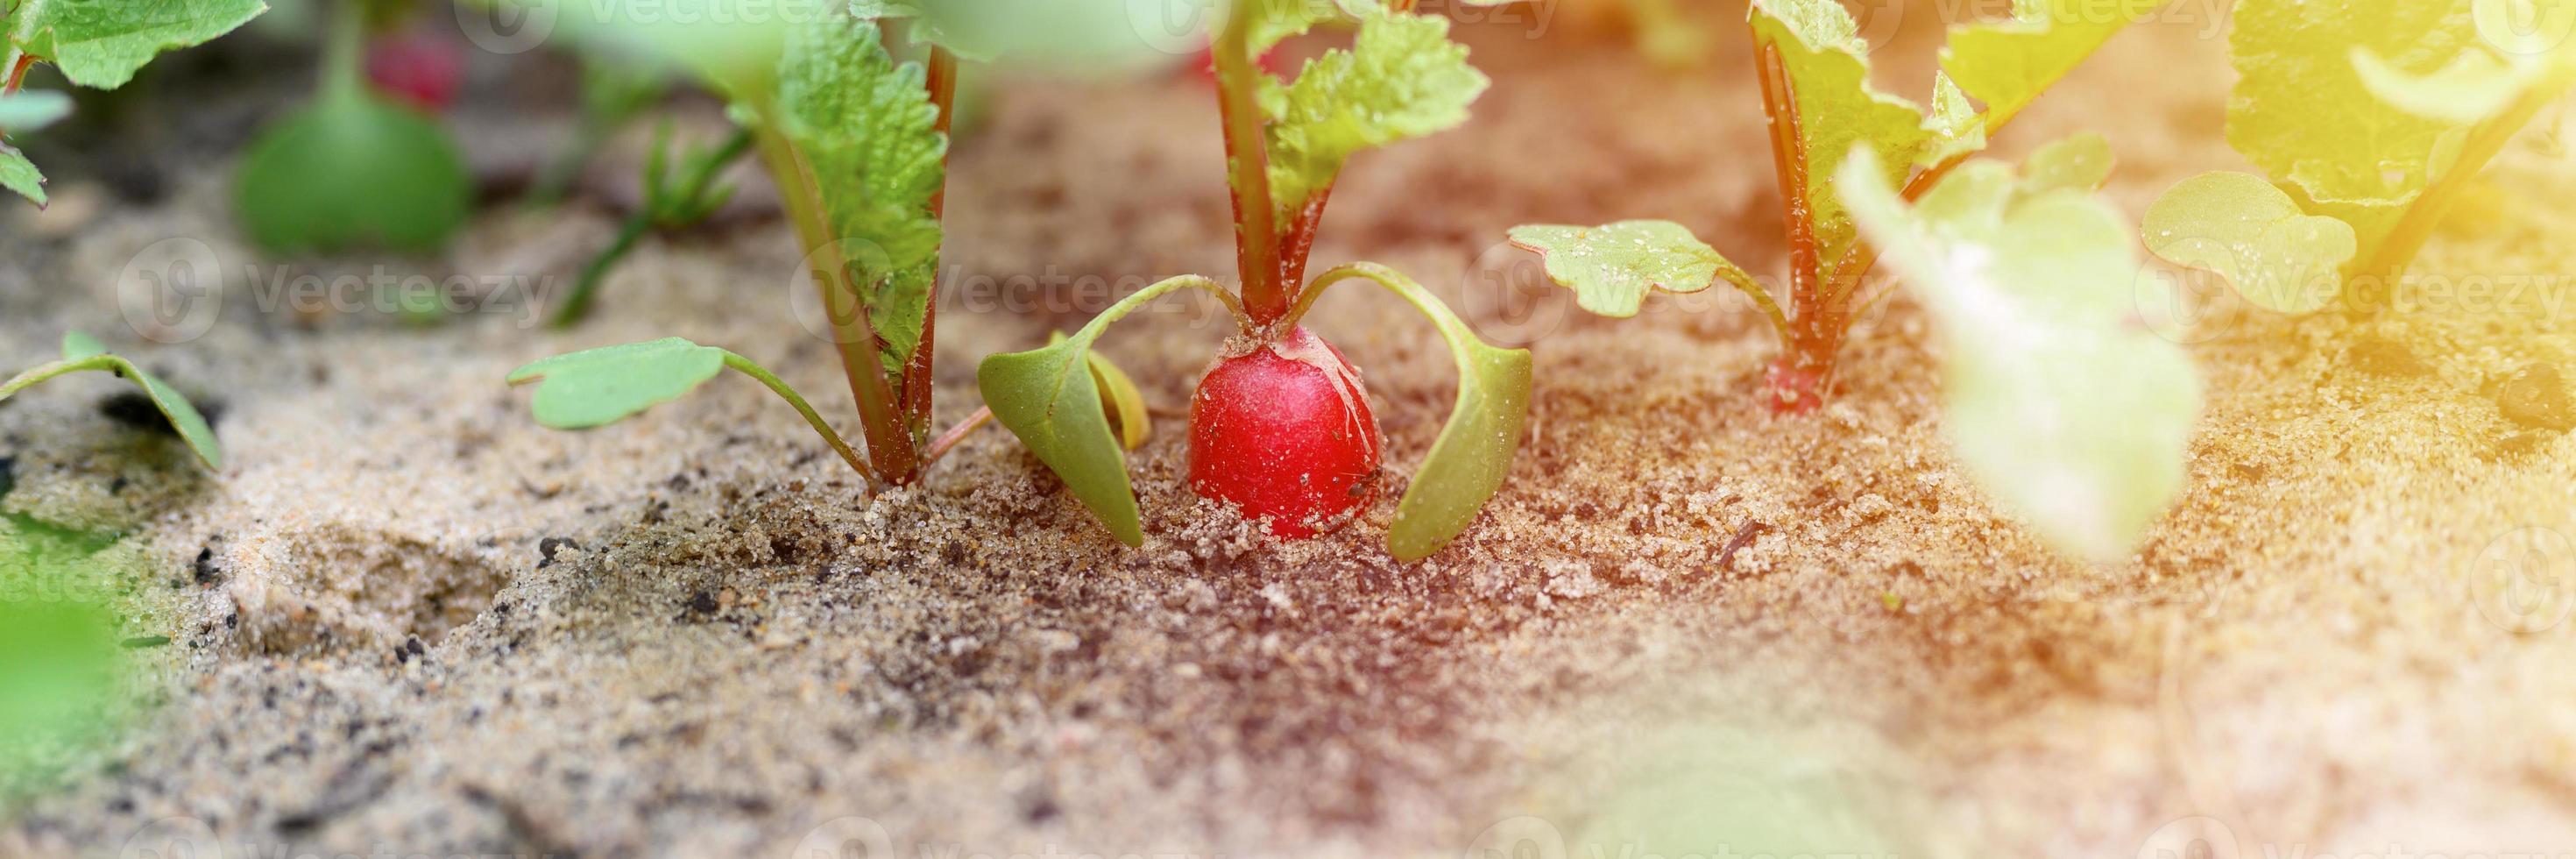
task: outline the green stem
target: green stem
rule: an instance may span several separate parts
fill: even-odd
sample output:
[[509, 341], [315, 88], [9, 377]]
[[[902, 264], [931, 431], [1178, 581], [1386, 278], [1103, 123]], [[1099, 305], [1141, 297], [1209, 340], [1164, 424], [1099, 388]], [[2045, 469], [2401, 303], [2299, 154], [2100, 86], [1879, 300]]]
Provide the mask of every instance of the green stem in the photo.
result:
[[117, 372], [120, 359], [110, 353], [73, 360], [57, 361], [32, 368], [0, 384], [0, 400], [6, 400], [17, 392], [51, 379], [76, 372], [95, 371]]
[[343, 0], [333, 18], [325, 43], [320, 91], [326, 99], [345, 99], [361, 97], [364, 93], [364, 74], [361, 57], [364, 44], [365, 9], [355, 0]]
[[907, 429], [883, 363], [876, 336], [826, 218], [810, 166], [774, 126], [764, 123], [759, 146], [808, 256], [809, 269], [822, 296], [824, 310], [833, 328], [833, 338], [860, 415], [870, 458], [890, 482], [905, 484], [919, 477], [921, 458], [915, 437]]
[[2379, 275], [2393, 278], [2404, 273], [2472, 180], [2537, 114], [2559, 100], [2576, 82], [2576, 60], [2554, 59], [2551, 71], [2530, 87], [2503, 112], [2478, 125], [2462, 147], [2459, 157], [2410, 207], [2362, 267], [2346, 272], [2350, 275]]
[[641, 210], [630, 214], [612, 243], [585, 266], [574, 287], [549, 324], [556, 329], [569, 328], [586, 316], [595, 299], [596, 291], [608, 271], [616, 265], [653, 226], [654, 220], [649, 210]]
[[801, 414], [805, 419], [852, 468], [869, 481], [874, 482], [878, 477], [867, 463], [801, 395], [764, 367], [728, 350], [722, 350], [726, 365], [759, 381], [785, 400]]
[[1167, 279], [1145, 287], [1114, 304], [1099, 314], [1089, 323], [1067, 339], [1080, 342], [1079, 348], [1087, 349], [1114, 323], [1161, 296], [1183, 289], [1201, 289], [1217, 297], [1237, 319], [1238, 323], [1249, 329], [1252, 324], [1244, 305], [1212, 279], [1199, 275], [1184, 275]]

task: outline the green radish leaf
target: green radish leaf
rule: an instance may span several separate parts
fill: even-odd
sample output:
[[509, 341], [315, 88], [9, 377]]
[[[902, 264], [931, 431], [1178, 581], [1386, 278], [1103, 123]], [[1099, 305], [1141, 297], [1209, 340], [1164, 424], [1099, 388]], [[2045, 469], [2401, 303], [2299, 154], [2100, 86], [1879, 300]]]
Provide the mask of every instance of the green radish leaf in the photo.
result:
[[[1105, 356], [1096, 351], [1086, 351], [1086, 361], [1094, 382], [1106, 398], [1105, 412], [1123, 448], [1131, 452], [1138, 449], [1151, 437], [1151, 423], [1141, 392], [1130, 377]], [[1060, 345], [1067, 338], [1060, 331], [1051, 335], [1049, 346]]]
[[4, 401], [19, 391], [38, 383], [69, 373], [88, 371], [109, 372], [136, 384], [164, 416], [181, 439], [207, 468], [221, 470], [222, 455], [213, 431], [204, 418], [186, 398], [157, 377], [145, 371], [126, 358], [110, 353], [98, 340], [75, 330], [64, 335], [60, 360], [28, 370], [0, 384], [0, 401]]
[[73, 106], [70, 97], [63, 92], [47, 90], [28, 90], [0, 96], [0, 131], [19, 133], [37, 130], [59, 121], [70, 114]]
[[1962, 92], [1987, 106], [1984, 127], [1989, 134], [2003, 126], [2129, 24], [2151, 15], [2165, 0], [2113, 0], [2108, 4], [2095, 0], [2022, 0], [2012, 20], [1959, 25], [1951, 30], [1939, 64]]
[[[1006, 62], [1019, 67], [1033, 66], [1052, 71], [1091, 73], [1139, 68], [1170, 60], [1173, 39], [1190, 35], [1186, 26], [1200, 19], [1204, 5], [1190, 0], [981, 0], [977, 2], [913, 2], [909, 0], [854, 0], [848, 5], [853, 17], [863, 20], [914, 18], [903, 31], [913, 44], [937, 44], [964, 60], [975, 62]], [[1327, 4], [1318, 0], [1291, 4], [1298, 11]]]
[[329, 89], [309, 108], [268, 129], [253, 144], [240, 169], [236, 199], [244, 228], [257, 243], [271, 249], [333, 251], [372, 245], [405, 252], [431, 252], [444, 245], [468, 218], [472, 187], [462, 156], [441, 126], [425, 116], [382, 101], [353, 87]]
[[[1977, 482], [2058, 549], [2100, 563], [2125, 558], [2182, 487], [2189, 439], [2201, 405], [2198, 377], [2181, 348], [2129, 324], [2139, 261], [2129, 227], [2114, 207], [2081, 191], [2063, 188], [2020, 194], [2009, 170], [1962, 170], [1937, 186], [1919, 207], [1908, 207], [1863, 151], [1845, 171], [1842, 193], [1868, 239], [1931, 311], [1947, 343], [1944, 373], [1945, 431], [1960, 462]], [[1945, 209], [1934, 215], [1933, 199], [1944, 199]]]
[[1258, 99], [1268, 119], [1267, 143], [1274, 200], [1284, 214], [1300, 210], [1317, 193], [1330, 186], [1350, 156], [1361, 151], [1434, 134], [1465, 123], [1469, 107], [1489, 85], [1489, 80], [1467, 63], [1467, 48], [1449, 39], [1450, 23], [1446, 18], [1379, 12], [1363, 16], [1353, 48], [1336, 50], [1308, 63], [1293, 83], [1285, 85], [1264, 77]]
[[729, 367], [757, 380], [796, 409], [821, 438], [858, 473], [872, 480], [876, 476], [865, 460], [812, 407], [809, 402], [767, 369], [741, 355], [676, 338], [598, 348], [539, 360], [513, 371], [508, 378], [510, 385], [539, 384], [531, 406], [540, 425], [563, 430], [592, 429], [632, 417], [656, 405], [680, 398]]
[[876, 23], [838, 19], [798, 30], [790, 38], [778, 70], [778, 126], [812, 164], [829, 222], [869, 314], [873, 330], [885, 343], [881, 353], [889, 372], [900, 371], [918, 346], [931, 299], [943, 229], [930, 204], [942, 186], [948, 141], [935, 129], [939, 114], [925, 87], [926, 71], [919, 63], [897, 63], [884, 49]]
[[1873, 90], [1856, 22], [1837, 0], [1757, 0], [1751, 14], [1757, 48], [1765, 52], [1777, 50], [1794, 105], [1806, 186], [1802, 191], [1823, 260], [1839, 260], [1852, 249], [1857, 235], [1834, 188], [1849, 153], [1860, 148], [1872, 151], [1887, 183], [1900, 185], [1923, 151], [1934, 142], [1922, 110], [1909, 101]]
[[0, 142], [0, 187], [18, 193], [40, 206], [46, 204], [48, 200], [43, 188], [45, 180], [41, 172], [19, 150]]
[[1106, 417], [1097, 379], [1086, 358], [1099, 333], [1096, 327], [1041, 349], [987, 357], [978, 368], [979, 389], [997, 419], [1061, 479], [1074, 494], [1123, 544], [1142, 546], [1141, 516], [1119, 444]]
[[9, 44], [55, 65], [76, 85], [112, 90], [128, 82], [136, 71], [161, 52], [196, 45], [233, 30], [268, 9], [260, 0], [17, 0], [3, 17]]
[[1965, 94], [1945, 73], [1936, 73], [1932, 113], [1925, 119], [1923, 129], [1928, 135], [1927, 143], [1916, 157], [1914, 166], [1928, 169], [1983, 151], [1988, 145], [1987, 118], [1978, 111]]
[[[1013, 433], [1123, 544], [1142, 546], [1141, 513], [1125, 468], [1119, 437], [1112, 429], [1100, 390], [1104, 382], [1114, 388], [1126, 377], [1113, 366], [1091, 360], [1091, 347], [1110, 325], [1165, 294], [1182, 289], [1200, 289], [1230, 300], [1227, 290], [1205, 277], [1187, 276], [1161, 281], [1120, 300], [1072, 336], [1054, 340], [1043, 349], [989, 356], [978, 366], [978, 387], [995, 420]], [[1139, 395], [1135, 425], [1144, 424]]]
[[[2227, 133], [2231, 145], [2271, 176], [2297, 185], [2304, 198], [2318, 200], [2412, 200], [2436, 174], [2435, 156], [2443, 137], [2457, 124], [2416, 116], [2372, 94], [2352, 59], [2357, 50], [2385, 58], [2398, 71], [2425, 74], [2452, 64], [2464, 50], [2479, 50], [2471, 0], [2424, 0], [2397, 4], [2375, 0], [2244, 0], [2236, 6], [2231, 48], [2239, 79], [2229, 103]], [[2365, 248], [2375, 244], [2370, 231], [2363, 230]]]
[[634, 416], [655, 405], [680, 398], [722, 372], [728, 352], [676, 337], [654, 341], [605, 347], [541, 359], [513, 371], [507, 379], [512, 384], [540, 383], [533, 399], [533, 411], [540, 425], [555, 429], [576, 430], [596, 428]]
[[2206, 173], [2176, 185], [2149, 207], [2141, 229], [2149, 251], [2170, 263], [2219, 274], [2252, 303], [2283, 313], [2310, 313], [2327, 305], [2341, 292], [2341, 268], [2359, 250], [2354, 227], [2334, 218], [2304, 213], [2290, 195], [2257, 177], [2233, 172]]
[[1392, 269], [1365, 263], [1338, 268], [1317, 278], [1304, 302], [1310, 303], [1327, 287], [1344, 279], [1369, 279], [1392, 291], [1433, 322], [1452, 353], [1461, 377], [1453, 411], [1400, 502], [1387, 537], [1390, 554], [1404, 562], [1418, 561], [1437, 553], [1464, 531], [1505, 480], [1524, 434], [1532, 390], [1532, 354], [1525, 349], [1501, 349], [1484, 344], [1467, 325], [1424, 287]]
[[2464, 126], [2485, 121], [2503, 112], [2531, 83], [2539, 65], [2508, 65], [2483, 49], [2464, 50], [2449, 64], [2428, 73], [2416, 74], [2405, 70], [2366, 47], [2354, 47], [2350, 59], [2363, 86], [2377, 98], [2409, 114], [2426, 119]]
[[1750, 276], [1679, 224], [1666, 221], [1622, 221], [1599, 227], [1540, 225], [1516, 227], [1508, 233], [1513, 245], [1542, 255], [1549, 279], [1574, 291], [1579, 306], [1592, 313], [1613, 318], [1631, 318], [1639, 312], [1649, 291], [1656, 290], [1680, 294], [1696, 293], [1712, 286], [1722, 277], [1737, 283], [1750, 282]]
[[2034, 195], [2054, 190], [2070, 190], [2087, 193], [2101, 189], [2110, 177], [2115, 161], [2108, 141], [2097, 133], [2085, 133], [2044, 145], [2025, 159], [2022, 172], [2021, 194]]

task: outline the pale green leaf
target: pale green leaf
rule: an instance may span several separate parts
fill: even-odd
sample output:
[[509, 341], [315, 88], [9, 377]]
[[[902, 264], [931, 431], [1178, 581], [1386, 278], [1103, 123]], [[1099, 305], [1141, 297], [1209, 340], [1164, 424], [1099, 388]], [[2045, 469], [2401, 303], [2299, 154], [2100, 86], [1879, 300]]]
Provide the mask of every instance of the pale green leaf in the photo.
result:
[[2169, 262], [2218, 274], [2254, 304], [2280, 312], [2305, 313], [2322, 308], [2340, 294], [2340, 268], [2359, 251], [2354, 229], [2336, 218], [2306, 214], [2289, 195], [2258, 177], [2234, 172], [2207, 173], [2180, 183], [2149, 207], [2141, 229], [2149, 250]]
[[1372, 263], [1341, 267], [1318, 277], [1312, 289], [1319, 291], [1343, 279], [1369, 279], [1392, 291], [1431, 321], [1452, 352], [1459, 374], [1459, 388], [1452, 413], [1399, 503], [1387, 537], [1390, 554], [1402, 561], [1417, 561], [1437, 553], [1464, 531], [1506, 479], [1525, 430], [1532, 389], [1532, 354], [1524, 349], [1500, 349], [1483, 343], [1468, 325], [1419, 284], [1393, 270]]
[[2098, 190], [2107, 183], [2114, 166], [2114, 157], [2108, 140], [2096, 133], [2086, 133], [2044, 145], [2026, 158], [2022, 169], [2021, 194], [2034, 195], [2054, 190], [2072, 190], [2087, 193]]
[[897, 63], [883, 48], [876, 23], [838, 19], [795, 31], [778, 68], [778, 125], [811, 164], [841, 258], [859, 289], [877, 335], [885, 341], [884, 357], [890, 372], [904, 365], [918, 345], [928, 306], [943, 231], [929, 204], [942, 186], [947, 139], [936, 130], [938, 113], [925, 88], [926, 71], [918, 63]]
[[1094, 351], [1087, 354], [1087, 365], [1095, 381], [1108, 398], [1106, 409], [1123, 447], [1131, 451], [1141, 448], [1151, 437], [1152, 427], [1150, 417], [1141, 392], [1130, 376], [1104, 355]]
[[1924, 130], [1925, 113], [1909, 101], [1873, 90], [1855, 21], [1836, 0], [1756, 0], [1751, 16], [1757, 50], [1778, 52], [1792, 98], [1806, 182], [1803, 192], [1822, 260], [1838, 260], [1851, 250], [1857, 236], [1835, 189], [1839, 169], [1855, 149], [1871, 150], [1888, 183], [1899, 184], [1933, 136]]
[[2492, 118], [2512, 104], [2531, 82], [2536, 66], [2510, 66], [2480, 48], [2462, 51], [2451, 63], [2429, 73], [2417, 74], [2400, 69], [2367, 47], [2354, 47], [2350, 57], [2365, 89], [2389, 104], [2418, 117], [2465, 126]]
[[1931, 113], [1925, 118], [1923, 129], [1928, 136], [1927, 143], [1915, 159], [1914, 166], [1927, 169], [1975, 154], [1988, 146], [1986, 119], [1969, 100], [1962, 90], [1945, 74], [1936, 73], [1935, 90]]
[[677, 399], [723, 372], [727, 353], [721, 348], [702, 346], [678, 337], [606, 347], [541, 359], [513, 371], [507, 379], [512, 384], [539, 383], [531, 405], [537, 421], [548, 428], [571, 430], [596, 428], [628, 418], [658, 404]]
[[329, 90], [312, 106], [267, 129], [252, 144], [239, 169], [236, 200], [243, 229], [258, 243], [273, 250], [338, 250], [369, 245], [410, 252], [429, 252], [442, 246], [468, 220], [473, 187], [462, 153], [436, 121], [353, 88]]
[[[1088, 367], [1095, 383], [1105, 398], [1104, 411], [1122, 447], [1130, 452], [1139, 449], [1151, 436], [1151, 422], [1142, 394], [1130, 376], [1107, 357], [1094, 349], [1085, 352]], [[1067, 338], [1060, 331], [1050, 336], [1049, 346], [1061, 345]]]
[[2028, 521], [2038, 534], [2063, 551], [2102, 563], [2125, 558], [2183, 486], [2188, 443], [2201, 403], [2198, 377], [2182, 349], [2127, 323], [2139, 261], [2127, 225], [2114, 207], [2078, 191], [2061, 189], [2028, 196], [1977, 191], [1958, 198], [2002, 201], [1966, 220], [1935, 219], [1908, 207], [1863, 152], [1846, 171], [1843, 193], [1872, 244], [1929, 308], [1944, 335], [1944, 430], [1963, 466], [2002, 506]]
[[[854, 0], [848, 8], [859, 20], [912, 19], [900, 30], [913, 44], [936, 44], [967, 61], [1035, 67], [1051, 72], [1089, 73], [1137, 70], [1170, 62], [1177, 45], [1204, 38], [1206, 5], [1198, 0], [973, 0], [969, 2], [909, 2], [905, 0]], [[1300, 0], [1283, 4], [1277, 13], [1336, 14], [1338, 9], [1325, 0]]]
[[2390, 71], [2424, 75], [2449, 65], [2478, 43], [2469, 0], [2426, 0], [2396, 4], [2382, 0], [2242, 0], [2236, 7], [2231, 47], [2239, 78], [2229, 105], [2227, 136], [2234, 147], [2273, 178], [2294, 183], [2308, 200], [2410, 200], [2432, 180], [2436, 148], [2455, 124], [2417, 116], [2372, 94], [2352, 60], [2357, 49], [2384, 59]]
[[40, 206], [45, 204], [48, 199], [43, 187], [45, 180], [40, 171], [18, 150], [0, 142], [0, 187], [18, 193]]
[[39, 59], [53, 63], [73, 84], [111, 90], [127, 83], [138, 70], [161, 52], [196, 45], [231, 31], [268, 8], [259, 0], [19, 0], [7, 12], [5, 30], [11, 44]]
[[812, 25], [823, 4], [782, 7], [778, 0], [464, 0], [489, 7], [506, 20], [549, 21], [553, 31], [600, 49], [675, 63], [733, 99], [752, 99], [762, 96], [791, 32]]
[[221, 469], [221, 451], [210, 425], [185, 397], [156, 376], [145, 371], [126, 358], [110, 353], [96, 338], [74, 330], [63, 335], [61, 360], [31, 369], [0, 383], [0, 401], [4, 401], [19, 391], [43, 381], [70, 373], [89, 371], [109, 372], [138, 386], [168, 421], [172, 429], [199, 459], [210, 469]]
[[0, 95], [0, 130], [15, 134], [37, 130], [57, 122], [72, 113], [72, 100], [64, 92], [49, 90], [23, 90], [12, 94]]
[[1542, 255], [1549, 278], [1575, 292], [1578, 305], [1591, 313], [1614, 318], [1635, 317], [1650, 290], [1684, 294], [1706, 290], [1721, 278], [1748, 283], [1751, 277], [1678, 223], [1640, 220], [1619, 222], [1597, 227], [1542, 225], [1515, 227], [1508, 234], [1514, 245]]
[[1224, 289], [1204, 277], [1182, 277], [1159, 282], [1119, 301], [1075, 334], [1037, 350], [988, 356], [978, 367], [978, 387], [995, 420], [1013, 433], [1120, 541], [1132, 547], [1143, 544], [1141, 514], [1125, 467], [1120, 441], [1110, 424], [1099, 389], [1104, 381], [1099, 365], [1087, 360], [1092, 346], [1111, 324], [1167, 293], [1186, 288], [1203, 289], [1224, 297]]
[[1986, 129], [1991, 132], [2009, 121], [2127, 25], [2150, 14], [2163, 0], [2031, 0], [2019, 4], [2015, 18], [2007, 21], [1967, 24], [1954, 27], [1941, 53], [1940, 66], [1967, 95], [1983, 103], [1986, 109]]
[[1283, 87], [1265, 77], [1259, 101], [1269, 120], [1268, 145], [1273, 198], [1283, 211], [1296, 211], [1316, 192], [1329, 186], [1348, 158], [1357, 152], [1443, 131], [1466, 122], [1469, 107], [1490, 83], [1467, 62], [1467, 48], [1449, 39], [1450, 21], [1422, 15], [1375, 13], [1363, 19], [1352, 49], [1332, 51], [1308, 64], [1294, 82]]

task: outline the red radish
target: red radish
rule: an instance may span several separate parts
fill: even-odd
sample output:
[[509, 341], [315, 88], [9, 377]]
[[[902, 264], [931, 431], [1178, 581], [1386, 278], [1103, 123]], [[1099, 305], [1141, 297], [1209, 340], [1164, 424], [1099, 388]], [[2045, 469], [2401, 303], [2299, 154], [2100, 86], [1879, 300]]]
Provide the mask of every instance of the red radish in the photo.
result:
[[411, 29], [377, 37], [369, 47], [365, 65], [368, 78], [377, 90], [424, 112], [441, 113], [453, 104], [462, 80], [465, 59], [462, 49], [454, 42], [423, 30]]
[[1336, 349], [1301, 326], [1279, 341], [1242, 356], [1224, 359], [1201, 381], [1192, 406], [1190, 471], [1193, 488], [1202, 496], [1234, 504], [1248, 517], [1266, 520], [1271, 535], [1293, 539], [1328, 533], [1346, 524], [1375, 499], [1380, 484], [1381, 438], [1359, 374]]

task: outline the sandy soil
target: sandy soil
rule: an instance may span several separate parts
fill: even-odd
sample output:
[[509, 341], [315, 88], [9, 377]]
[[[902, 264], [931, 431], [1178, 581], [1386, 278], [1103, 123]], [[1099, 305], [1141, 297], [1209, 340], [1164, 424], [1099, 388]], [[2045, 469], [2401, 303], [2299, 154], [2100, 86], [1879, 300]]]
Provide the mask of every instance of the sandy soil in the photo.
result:
[[[2186, 496], [2129, 563], [2094, 568], [2057, 559], [1983, 502], [1945, 457], [1926, 324], [1903, 300], [1857, 339], [1840, 401], [1816, 418], [1770, 418], [1752, 397], [1768, 337], [1747, 314], [1668, 301], [1639, 321], [1499, 320], [1484, 280], [1531, 264], [1492, 250], [1509, 224], [1678, 217], [1761, 270], [1782, 257], [1757, 101], [1732, 28], [1708, 71], [1658, 73], [1614, 42], [1525, 38], [1496, 23], [1469, 29], [1497, 85], [1469, 129], [1360, 160], [1343, 182], [1317, 262], [1370, 258], [1414, 271], [1506, 336], [1542, 335], [1533, 433], [1504, 492], [1456, 547], [1421, 565], [1394, 564], [1378, 544], [1393, 501], [1335, 538], [1273, 546], [1186, 493], [1177, 418], [1221, 331], [1180, 312], [1139, 316], [1108, 344], [1165, 419], [1135, 462], [1149, 542], [1119, 547], [1004, 433], [979, 434], [920, 487], [869, 498], [787, 410], [739, 379], [596, 434], [544, 432], [498, 378], [528, 358], [671, 333], [744, 351], [830, 403], [841, 386], [825, 343], [796, 333], [793, 239], [769, 218], [645, 243], [590, 326], [555, 335], [504, 311], [423, 327], [383, 314], [264, 311], [250, 293], [268, 268], [225, 223], [222, 171], [178, 173], [157, 206], [72, 187], [52, 213], [0, 213], [0, 361], [34, 364], [63, 326], [90, 328], [222, 406], [223, 474], [192, 471], [174, 445], [101, 416], [108, 380], [55, 385], [0, 408], [0, 455], [16, 459], [4, 512], [66, 527], [117, 529], [140, 565], [131, 632], [174, 639], [137, 653], [155, 690], [145, 722], [9, 807], [0, 856], [113, 854], [143, 827], [206, 827], [236, 851], [789, 857], [802, 846], [882, 837], [902, 854], [1458, 855], [1532, 832], [1582, 856], [1893, 851], [1916, 855], [2139, 855], [2199, 838], [2249, 854], [2576, 850], [2575, 640], [2562, 615], [2576, 571], [2562, 539], [2525, 569], [2558, 601], [2506, 615], [2488, 582], [2533, 527], [2570, 535], [2576, 445], [2546, 425], [2565, 412], [2515, 373], [2576, 358], [2564, 316], [2480, 305], [2291, 320], [2221, 310], [2190, 332], [2212, 396]], [[1214, 122], [1194, 82], [1125, 89], [1011, 87], [959, 157], [953, 254], [968, 275], [1156, 276], [1230, 266]], [[2133, 212], [2182, 175], [2237, 164], [2220, 141], [2224, 48], [2195, 20], [2133, 30], [2007, 136], [2007, 154], [2080, 127], [2106, 132], [2126, 161], [2111, 193]], [[2532, 276], [2572, 269], [2561, 236], [2576, 165], [2527, 149], [2506, 159], [2491, 194], [2424, 261], [2434, 273]], [[1447, 357], [1396, 302], [1354, 292], [1328, 303], [1316, 323], [1364, 368], [1400, 470], [1427, 446], [1449, 402]], [[119, 321], [114, 284], [139, 250], [174, 235], [206, 242], [228, 273], [222, 321], [197, 340], [156, 348]], [[613, 212], [584, 207], [540, 217], [495, 210], [449, 258], [400, 264], [428, 274], [567, 273], [611, 231]], [[942, 414], [971, 411], [973, 361], [1079, 319], [953, 295], [941, 319]], [[1883, 62], [1921, 69], [1926, 54], [1910, 41]], [[367, 271], [366, 260], [293, 271]]]

